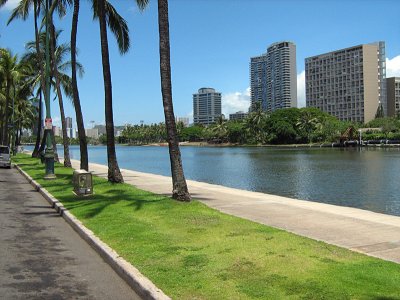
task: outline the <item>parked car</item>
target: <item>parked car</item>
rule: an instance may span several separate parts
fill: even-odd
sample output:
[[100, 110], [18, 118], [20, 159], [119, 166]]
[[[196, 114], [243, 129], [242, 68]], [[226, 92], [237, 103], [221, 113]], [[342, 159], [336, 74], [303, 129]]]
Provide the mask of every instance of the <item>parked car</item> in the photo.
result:
[[8, 146], [6, 146], [0, 145], [0, 166], [3, 167], [11, 168], [11, 161], [10, 150]]

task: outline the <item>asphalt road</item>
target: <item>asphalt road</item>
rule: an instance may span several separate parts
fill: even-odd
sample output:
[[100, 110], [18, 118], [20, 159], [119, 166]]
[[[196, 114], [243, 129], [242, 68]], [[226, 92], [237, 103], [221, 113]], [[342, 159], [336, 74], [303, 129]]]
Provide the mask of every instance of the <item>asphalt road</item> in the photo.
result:
[[133, 291], [97, 254], [49, 205], [47, 201], [37, 192], [30, 185], [16, 169], [0, 169], [0, 299], [125, 299], [140, 299]]

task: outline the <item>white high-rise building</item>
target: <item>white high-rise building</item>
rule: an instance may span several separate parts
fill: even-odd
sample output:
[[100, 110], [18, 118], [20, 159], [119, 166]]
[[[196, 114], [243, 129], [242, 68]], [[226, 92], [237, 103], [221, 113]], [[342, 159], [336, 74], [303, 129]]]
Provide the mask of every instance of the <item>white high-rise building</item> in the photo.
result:
[[218, 118], [222, 115], [221, 108], [221, 93], [217, 92], [212, 88], [200, 88], [196, 94], [193, 94], [193, 111], [194, 123], [197, 124], [209, 125], [216, 122]]
[[74, 134], [73, 128], [72, 119], [71, 117], [67, 117], [65, 118], [66, 122], [67, 135], [69, 138], [73, 138], [75, 137]]

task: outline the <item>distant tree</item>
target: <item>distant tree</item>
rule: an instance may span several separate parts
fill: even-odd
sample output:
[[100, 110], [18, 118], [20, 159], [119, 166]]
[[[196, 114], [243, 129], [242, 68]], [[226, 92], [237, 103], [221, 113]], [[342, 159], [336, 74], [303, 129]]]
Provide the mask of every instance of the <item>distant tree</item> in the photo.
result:
[[204, 134], [205, 128], [202, 126], [197, 125], [193, 125], [193, 126], [182, 128], [181, 132], [179, 136], [180, 141], [184, 141], [195, 142], [202, 141], [204, 138]]
[[227, 130], [227, 136], [230, 143], [244, 143], [247, 141], [245, 140], [246, 136], [244, 130], [244, 122], [242, 121], [229, 121], [226, 126]]
[[263, 112], [260, 104], [256, 103], [255, 107], [255, 111], [251, 112], [247, 117], [244, 122], [244, 127], [249, 137], [249, 141], [257, 144], [261, 144], [266, 142], [266, 135], [267, 121], [269, 117], [265, 112]]
[[307, 140], [308, 143], [311, 143], [311, 138], [312, 134], [317, 128], [321, 123], [320, 122], [317, 117], [313, 115], [311, 111], [307, 110], [302, 110], [299, 117], [297, 123], [296, 121], [296, 126], [302, 131], [305, 133]]

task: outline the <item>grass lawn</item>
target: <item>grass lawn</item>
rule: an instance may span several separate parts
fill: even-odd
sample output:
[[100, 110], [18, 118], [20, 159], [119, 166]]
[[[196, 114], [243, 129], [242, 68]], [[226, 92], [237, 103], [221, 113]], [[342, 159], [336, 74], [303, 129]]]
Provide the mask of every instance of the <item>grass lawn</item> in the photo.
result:
[[168, 295], [175, 299], [400, 299], [400, 265], [370, 257], [253, 222], [221, 213], [208, 207], [197, 201], [189, 203], [180, 203], [166, 197], [147, 192], [126, 184], [110, 184], [105, 179], [94, 177], [94, 187], [95, 195], [89, 198], [79, 198], [72, 194], [72, 170], [56, 164], [57, 179], [52, 181], [43, 181], [44, 167], [40, 161], [19, 153], [13, 160], [59, 200], [79, 219], [100, 238], [136, 267]]

